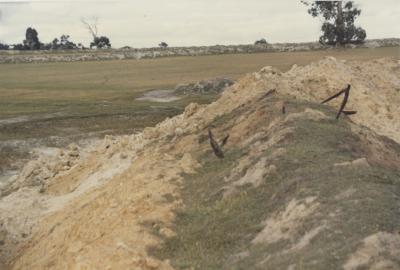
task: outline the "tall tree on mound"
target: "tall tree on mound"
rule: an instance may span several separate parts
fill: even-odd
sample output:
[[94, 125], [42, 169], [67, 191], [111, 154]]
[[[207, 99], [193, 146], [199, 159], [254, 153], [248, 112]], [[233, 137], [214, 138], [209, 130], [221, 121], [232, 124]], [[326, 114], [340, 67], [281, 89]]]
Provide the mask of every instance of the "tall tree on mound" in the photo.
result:
[[355, 6], [353, 1], [315, 1], [310, 3], [309, 1], [300, 1], [304, 4], [309, 7], [308, 13], [314, 17], [323, 17], [324, 21], [321, 30], [323, 34], [319, 40], [321, 44], [334, 45], [356, 44], [363, 43], [366, 37], [366, 31], [360, 27], [356, 27], [354, 23], [357, 17], [361, 14], [361, 10], [356, 7]]

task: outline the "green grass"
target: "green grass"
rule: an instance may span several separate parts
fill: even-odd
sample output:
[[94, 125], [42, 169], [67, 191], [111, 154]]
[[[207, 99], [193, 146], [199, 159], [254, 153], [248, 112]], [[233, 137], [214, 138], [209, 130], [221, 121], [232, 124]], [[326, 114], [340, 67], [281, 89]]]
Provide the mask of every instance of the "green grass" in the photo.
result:
[[[185, 176], [184, 187], [182, 194], [185, 207], [178, 212], [175, 224], [176, 237], [165, 240], [165, 244], [160, 248], [150, 250], [154, 255], [163, 259], [170, 259], [175, 269], [284, 269], [295, 263], [298, 269], [339, 269], [360, 244], [362, 239], [374, 233], [381, 231], [395, 232], [399, 229], [400, 216], [397, 207], [396, 196], [400, 196], [400, 172], [376, 166], [370, 168], [334, 167], [333, 164], [356, 159], [362, 157], [359, 150], [364, 147], [358, 137], [352, 133], [346, 120], [335, 121], [335, 112], [324, 106], [295, 101], [287, 101], [292, 111], [301, 111], [308, 106], [324, 111], [332, 119], [318, 121], [307, 119], [302, 119], [286, 124], [295, 128], [295, 132], [275, 147], [284, 147], [287, 152], [275, 163], [278, 169], [277, 173], [269, 177], [257, 188], [248, 185], [241, 188], [238, 194], [228, 199], [222, 199], [222, 189], [226, 184], [223, 178], [228, 176], [240, 158], [249, 154], [247, 149], [239, 149], [235, 148], [227, 150], [225, 159], [217, 160], [209, 149], [199, 157], [203, 167], [195, 174]], [[284, 209], [290, 200], [306, 198], [317, 195], [319, 203], [323, 205], [318, 212], [306, 218], [301, 229], [303, 233], [326, 222], [330, 228], [315, 237], [311, 245], [284, 256], [278, 253], [290, 248], [294, 244], [289, 241], [282, 241], [269, 245], [253, 245], [249, 242], [263, 229], [262, 222], [273, 214]], [[353, 187], [357, 192], [348, 199], [338, 200], [336, 195]], [[230, 124], [218, 117], [214, 124], [219, 124], [219, 128], [228, 129]], [[225, 120], [239, 117], [240, 111], [235, 111], [231, 114], [222, 116]], [[248, 251], [249, 257], [239, 258], [234, 256]], [[268, 156], [274, 149], [269, 149], [263, 156]], [[331, 213], [338, 213], [336, 218], [331, 217]], [[272, 255], [270, 259], [264, 262], [268, 255]]]

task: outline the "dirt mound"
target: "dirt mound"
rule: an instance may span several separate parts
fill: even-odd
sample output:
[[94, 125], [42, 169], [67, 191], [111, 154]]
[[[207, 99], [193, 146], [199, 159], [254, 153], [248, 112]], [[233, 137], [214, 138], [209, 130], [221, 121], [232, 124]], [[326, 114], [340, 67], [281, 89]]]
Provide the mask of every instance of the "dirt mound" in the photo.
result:
[[[399, 118], [399, 66], [395, 60], [385, 59], [362, 63], [346, 63], [329, 58], [305, 67], [294, 67], [285, 74], [269, 67], [249, 75], [224, 91], [219, 100], [207, 106], [190, 104], [182, 114], [132, 136], [110, 137], [83, 156], [71, 149], [63, 154], [72, 160], [61, 157], [47, 162], [38, 161], [27, 166], [0, 202], [0, 260], [14, 269], [295, 269], [327, 269], [366, 267], [380, 265], [400, 266], [395, 249], [399, 244], [397, 237], [387, 242], [388, 236], [397, 234], [399, 194], [400, 146], [399, 123], [394, 120]], [[326, 106], [318, 103], [349, 83], [353, 86], [348, 108], [359, 111], [356, 115], [335, 120], [336, 103]], [[215, 157], [208, 142], [207, 128], [211, 126], [217, 139], [230, 135], [224, 149], [225, 159]], [[374, 257], [370, 261], [362, 257], [366, 251]], [[58, 166], [71, 161], [70, 167]]]
[[[400, 65], [398, 60], [392, 59], [382, 59], [366, 62], [353, 62], [339, 61], [332, 57], [328, 57], [323, 60], [309, 65], [305, 67], [294, 66], [290, 71], [282, 74], [269, 67], [265, 68], [255, 75], [254, 83], [256, 83], [258, 88], [266, 87], [270, 88], [274, 88], [280, 93], [309, 101], [320, 102], [345, 88], [347, 84], [351, 84], [351, 89], [350, 98], [346, 109], [357, 111], [357, 114], [351, 117], [355, 123], [369, 127], [379, 134], [387, 136], [392, 139], [400, 143], [400, 109], [398, 105], [400, 102]], [[338, 109], [342, 99], [332, 101], [331, 106]]]

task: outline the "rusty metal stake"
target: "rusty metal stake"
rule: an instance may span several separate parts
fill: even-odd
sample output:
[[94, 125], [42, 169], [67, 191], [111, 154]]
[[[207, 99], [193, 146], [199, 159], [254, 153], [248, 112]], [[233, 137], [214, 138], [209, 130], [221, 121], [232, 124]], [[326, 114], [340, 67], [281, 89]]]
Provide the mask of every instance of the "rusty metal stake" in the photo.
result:
[[357, 111], [342, 111], [343, 114], [348, 115], [353, 115], [357, 113]]
[[261, 100], [271, 95], [271, 94], [275, 94], [276, 93], [276, 89], [271, 89], [273, 90], [270, 90], [261, 97], [260, 100]]
[[230, 136], [229, 134], [222, 140], [221, 145], [222, 148], [227, 142]]
[[209, 141], [210, 139], [210, 144], [213, 150], [215, 155], [219, 158], [221, 159], [224, 158], [224, 154], [221, 148], [216, 140], [215, 140], [213, 135], [211, 129], [208, 129]]
[[342, 94], [347, 90], [345, 89], [343, 90], [342, 90], [336, 94], [323, 101], [321, 104], [324, 104], [330, 101], [335, 98], [336, 98]]
[[343, 111], [348, 101], [349, 96], [351, 87], [350, 83], [344, 93], [345, 95], [342, 103], [338, 113], [336, 117], [336, 119], [339, 119], [341, 114]]
[[353, 115], [357, 113], [356, 111], [345, 111], [344, 109], [348, 101], [350, 93], [351, 86], [352, 85], [348, 84], [347, 88], [342, 90], [336, 94], [323, 101], [322, 104], [326, 103], [338, 97], [343, 94], [344, 94], [344, 98], [337, 115], [335, 119], [339, 119], [341, 114], [349, 115]]

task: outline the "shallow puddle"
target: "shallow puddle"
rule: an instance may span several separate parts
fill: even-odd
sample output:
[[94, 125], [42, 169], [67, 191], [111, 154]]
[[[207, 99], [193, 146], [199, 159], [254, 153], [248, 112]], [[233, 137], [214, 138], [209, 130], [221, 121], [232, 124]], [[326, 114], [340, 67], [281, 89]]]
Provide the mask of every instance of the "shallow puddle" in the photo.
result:
[[174, 90], [153, 90], [155, 91], [150, 91], [145, 93], [142, 97], [136, 99], [142, 101], [162, 102], [168, 103], [166, 102], [172, 102], [180, 99], [182, 98], [176, 95], [175, 96]]

